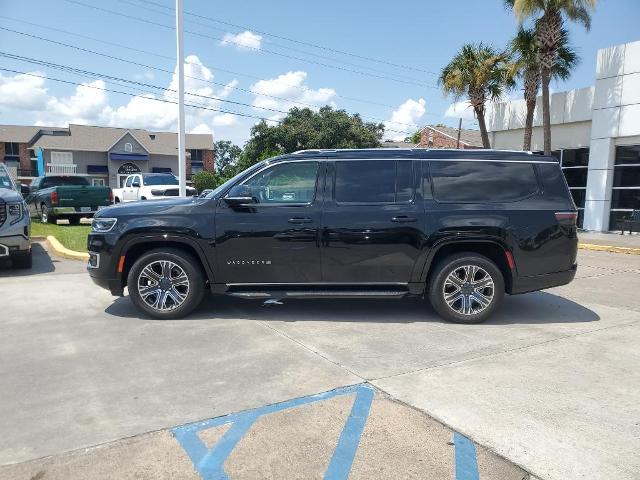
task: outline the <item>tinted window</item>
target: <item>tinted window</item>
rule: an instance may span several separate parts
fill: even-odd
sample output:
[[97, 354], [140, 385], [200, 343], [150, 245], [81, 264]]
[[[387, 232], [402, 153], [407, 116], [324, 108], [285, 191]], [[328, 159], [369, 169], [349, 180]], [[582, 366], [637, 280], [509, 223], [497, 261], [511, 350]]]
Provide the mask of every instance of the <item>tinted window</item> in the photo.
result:
[[437, 161], [431, 163], [431, 167], [434, 195], [436, 200], [444, 202], [476, 202], [480, 203], [495, 202], [507, 202], [519, 200], [534, 194], [538, 191], [538, 184], [532, 164], [522, 163], [494, 162], [461, 162]]
[[49, 176], [44, 178], [40, 186], [41, 189], [57, 186], [84, 186], [89, 185], [88, 180], [83, 177], [75, 177], [71, 176], [67, 177], [53, 177]]
[[336, 202], [341, 203], [399, 203], [411, 201], [413, 195], [413, 189], [412, 185], [413, 171], [411, 161], [380, 160], [365, 160], [361, 161], [336, 161], [335, 196]]
[[562, 167], [588, 166], [589, 160], [589, 148], [581, 148], [579, 149], [569, 149], [563, 150], [562, 157]]
[[586, 187], [588, 173], [588, 169], [584, 168], [567, 168], [563, 170], [567, 183], [570, 187]]
[[616, 147], [616, 154], [615, 163], [616, 165], [631, 164], [640, 165], [640, 145], [633, 145], [631, 146], [620, 146]]
[[640, 187], [640, 168], [632, 166], [616, 166], [614, 170], [614, 174], [613, 187]]
[[314, 200], [318, 166], [318, 162], [294, 162], [276, 165], [259, 173], [244, 183], [250, 187], [252, 196], [260, 203], [310, 203]]
[[[144, 183], [146, 186], [161, 185], [177, 185], [179, 184], [178, 180], [175, 176], [171, 175], [144, 175]], [[140, 179], [138, 176], [137, 180], [139, 181]]]

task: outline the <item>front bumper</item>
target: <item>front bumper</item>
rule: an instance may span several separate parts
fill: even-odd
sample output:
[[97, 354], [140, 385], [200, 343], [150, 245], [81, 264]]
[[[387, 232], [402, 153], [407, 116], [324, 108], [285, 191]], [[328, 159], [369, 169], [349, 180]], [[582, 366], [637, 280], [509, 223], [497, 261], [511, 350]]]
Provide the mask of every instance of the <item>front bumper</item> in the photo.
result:
[[25, 254], [29, 252], [31, 248], [29, 225], [22, 222], [4, 230], [0, 235], [0, 258], [7, 257], [16, 254]]
[[90, 257], [87, 266], [87, 271], [93, 282], [97, 285], [110, 291], [112, 295], [119, 296], [123, 296], [123, 289], [121, 276], [117, 272], [117, 267], [118, 255], [115, 249], [118, 237], [118, 233], [108, 233], [104, 234], [90, 233], [88, 237], [88, 250]]
[[540, 275], [524, 277], [515, 277], [512, 282], [512, 286], [510, 294], [517, 294], [524, 293], [546, 289], [568, 284], [574, 279], [577, 271], [577, 263], [572, 268], [568, 270]]

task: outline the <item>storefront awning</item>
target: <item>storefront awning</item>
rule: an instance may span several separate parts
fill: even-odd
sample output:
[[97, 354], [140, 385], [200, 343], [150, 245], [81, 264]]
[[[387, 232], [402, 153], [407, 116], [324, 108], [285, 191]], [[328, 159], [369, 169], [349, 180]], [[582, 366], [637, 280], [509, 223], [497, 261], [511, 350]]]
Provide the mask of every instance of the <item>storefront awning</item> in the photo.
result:
[[110, 159], [117, 161], [148, 161], [148, 154], [119, 153], [110, 153]]
[[108, 167], [105, 165], [87, 165], [87, 173], [90, 174], [108, 174]]

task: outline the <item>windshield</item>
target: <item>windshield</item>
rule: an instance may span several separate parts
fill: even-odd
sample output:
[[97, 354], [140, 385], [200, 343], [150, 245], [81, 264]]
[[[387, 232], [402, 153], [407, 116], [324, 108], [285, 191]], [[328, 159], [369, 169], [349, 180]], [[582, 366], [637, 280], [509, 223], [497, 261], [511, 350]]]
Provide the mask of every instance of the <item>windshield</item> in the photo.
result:
[[0, 167], [0, 188], [5, 188], [15, 190], [15, 185], [7, 170], [3, 167]]
[[177, 185], [179, 184], [178, 180], [175, 176], [168, 174], [164, 175], [144, 175], [144, 183], [146, 186], [169, 185]]
[[237, 180], [251, 172], [256, 170], [262, 167], [265, 163], [265, 161], [262, 161], [243, 171], [236, 175], [219, 186], [206, 196], [206, 198], [215, 198], [223, 191], [228, 187], [234, 184]]

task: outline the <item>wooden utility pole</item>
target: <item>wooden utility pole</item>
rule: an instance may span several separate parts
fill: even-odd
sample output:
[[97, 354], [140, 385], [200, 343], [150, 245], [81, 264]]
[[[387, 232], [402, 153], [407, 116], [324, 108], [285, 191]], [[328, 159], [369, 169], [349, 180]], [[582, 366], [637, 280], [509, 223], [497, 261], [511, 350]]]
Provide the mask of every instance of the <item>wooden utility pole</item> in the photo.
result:
[[459, 121], [459, 123], [457, 135], [457, 142], [456, 149], [460, 149], [460, 140], [461, 134], [462, 118], [460, 118]]

